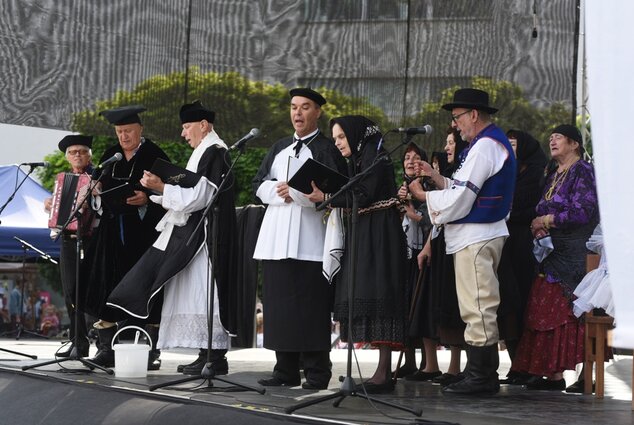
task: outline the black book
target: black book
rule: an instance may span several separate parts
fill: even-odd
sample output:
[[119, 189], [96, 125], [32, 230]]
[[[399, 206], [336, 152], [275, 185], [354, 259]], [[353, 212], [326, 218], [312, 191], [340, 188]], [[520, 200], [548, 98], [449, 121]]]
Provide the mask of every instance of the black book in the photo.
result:
[[135, 195], [135, 187], [127, 182], [101, 192], [100, 195], [107, 208], [116, 213], [122, 214], [123, 213], [130, 213], [136, 210], [138, 207], [126, 204], [126, 199]]
[[186, 188], [195, 187], [202, 175], [190, 171], [177, 165], [171, 163], [160, 158], [157, 158], [151, 168], [150, 172], [160, 177], [163, 183], [180, 186]]
[[337, 171], [327, 166], [312, 159], [308, 159], [292, 176], [288, 182], [288, 185], [301, 192], [307, 194], [313, 191], [310, 181], [314, 181], [317, 187], [324, 193], [335, 193], [344, 185], [348, 182], [348, 178]]

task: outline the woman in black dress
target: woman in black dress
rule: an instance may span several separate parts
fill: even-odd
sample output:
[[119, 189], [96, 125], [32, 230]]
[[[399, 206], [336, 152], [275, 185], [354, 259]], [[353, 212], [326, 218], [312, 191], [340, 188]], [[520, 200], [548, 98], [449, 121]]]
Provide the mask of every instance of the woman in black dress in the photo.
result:
[[[393, 164], [389, 161], [382, 161], [382, 165], [378, 166], [362, 179], [354, 189], [359, 203], [359, 214], [356, 235], [356, 258], [348, 258], [351, 244], [350, 226], [346, 226], [344, 250], [341, 271], [337, 276], [335, 292], [334, 319], [340, 322], [342, 339], [348, 343], [365, 342], [379, 349], [379, 362], [373, 376], [362, 384], [366, 393], [382, 393], [392, 391], [394, 386], [391, 376], [391, 351], [402, 349], [406, 334], [407, 315], [406, 256], [406, 241], [401, 226]], [[382, 146], [382, 136], [377, 125], [363, 116], [346, 116], [332, 119], [330, 125], [335, 144], [348, 163], [348, 176], [352, 177], [366, 170], [385, 150]], [[352, 260], [356, 263], [356, 274], [352, 304], [353, 319], [351, 329], [352, 335], [348, 334], [348, 310], [350, 304], [348, 298], [349, 272]], [[334, 199], [331, 205], [336, 208], [330, 214], [337, 214], [340, 207], [345, 213], [353, 203], [350, 194]], [[314, 201], [321, 201], [326, 197], [315, 185], [314, 190], [308, 197]]]

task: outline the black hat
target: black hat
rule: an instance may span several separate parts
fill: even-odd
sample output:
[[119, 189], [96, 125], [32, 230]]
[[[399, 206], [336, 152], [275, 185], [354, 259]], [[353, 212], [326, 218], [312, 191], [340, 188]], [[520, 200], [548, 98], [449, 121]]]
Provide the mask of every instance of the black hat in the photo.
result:
[[104, 116], [108, 120], [110, 124], [117, 125], [123, 125], [137, 123], [141, 124], [141, 120], [138, 114], [147, 110], [144, 106], [140, 105], [132, 105], [130, 106], [125, 106], [112, 109], [100, 112], [100, 115]]
[[327, 103], [326, 99], [319, 93], [310, 88], [294, 88], [289, 91], [291, 98], [295, 96], [300, 96], [308, 98], [316, 103], [320, 106], [322, 106]]
[[92, 136], [78, 135], [67, 135], [58, 143], [58, 147], [61, 152], [65, 153], [67, 148], [74, 145], [81, 145], [86, 147], [91, 148], [92, 144], [93, 138]]
[[449, 111], [455, 108], [467, 108], [485, 111], [492, 114], [498, 111], [498, 109], [494, 108], [489, 105], [489, 94], [486, 92], [481, 90], [470, 88], [462, 88], [464, 89], [459, 89], [454, 92], [453, 102], [443, 105], [442, 108]]
[[215, 117], [215, 113], [207, 108], [198, 100], [197, 100], [190, 104], [184, 104], [180, 109], [179, 115], [180, 117], [181, 123], [196, 122], [204, 120], [207, 120], [208, 122], [213, 124]]
[[582, 135], [579, 130], [574, 126], [567, 124], [563, 124], [554, 128], [551, 132], [551, 134], [557, 133], [565, 136], [574, 141], [578, 142], [581, 147], [583, 143]]

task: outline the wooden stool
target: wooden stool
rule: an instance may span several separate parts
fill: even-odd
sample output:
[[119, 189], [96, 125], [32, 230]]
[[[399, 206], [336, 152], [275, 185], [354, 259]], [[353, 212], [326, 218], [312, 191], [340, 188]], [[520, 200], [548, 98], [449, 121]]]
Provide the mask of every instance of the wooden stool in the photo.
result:
[[585, 314], [585, 343], [584, 394], [592, 394], [592, 385], [593, 381], [592, 376], [593, 364], [596, 364], [596, 383], [595, 390], [596, 398], [602, 399], [604, 396], [604, 372], [605, 350], [607, 339], [608, 331], [614, 327], [613, 318], [609, 316], [595, 316], [592, 311]]
[[[604, 372], [605, 348], [608, 341], [608, 331], [614, 327], [614, 321], [612, 317], [608, 316], [595, 316], [592, 310], [584, 315], [585, 321], [585, 338], [584, 342], [585, 350], [584, 375], [584, 394], [592, 394], [592, 376], [593, 364], [596, 364], [596, 383], [595, 388], [596, 398], [604, 399]], [[586, 269], [587, 273], [597, 268], [601, 257], [597, 254], [587, 254], [586, 263]]]

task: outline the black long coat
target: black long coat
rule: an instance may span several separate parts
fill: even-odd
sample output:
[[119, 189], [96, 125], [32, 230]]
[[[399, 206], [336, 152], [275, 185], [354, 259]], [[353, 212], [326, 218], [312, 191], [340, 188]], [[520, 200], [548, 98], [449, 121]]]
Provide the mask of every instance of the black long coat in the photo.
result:
[[[85, 259], [82, 264], [83, 274], [87, 280], [81, 284], [80, 295], [83, 301], [83, 310], [95, 317], [115, 321], [119, 318], [106, 308], [105, 301], [112, 290], [158, 237], [155, 227], [166, 211], [160, 206], [148, 201], [147, 208], [128, 207], [122, 211], [112, 211], [105, 202], [100, 223], [86, 247]], [[124, 155], [122, 160], [106, 168], [101, 179], [104, 191], [120, 185], [126, 181], [137, 190], [148, 191], [139, 184], [145, 170], [150, 170], [157, 158], [169, 160], [166, 154], [155, 144], [146, 138], [134, 156], [128, 162]], [[118, 144], [104, 151], [100, 163], [117, 153], [123, 154], [122, 147]]]
[[[108, 304], [125, 310], [139, 317], [145, 318], [149, 316], [157, 299], [168, 280], [184, 269], [190, 262], [205, 240], [205, 229], [202, 225], [195, 234], [194, 240], [188, 246], [186, 243], [202, 215], [202, 211], [198, 211], [190, 216], [185, 226], [175, 226], [165, 251], [150, 247], [137, 263], [124, 277], [108, 298]], [[217, 261], [213, 264], [217, 285], [220, 309], [220, 316], [224, 327], [232, 333], [236, 331], [236, 317], [237, 289], [235, 283], [237, 266], [236, 257], [237, 251], [235, 201], [233, 175], [230, 173], [228, 183], [218, 197], [218, 216]], [[206, 148], [199, 163], [197, 173], [203, 175], [211, 182], [219, 186], [231, 163], [227, 150], [217, 145]], [[214, 212], [210, 211], [207, 218], [207, 241], [211, 255], [213, 216]]]

